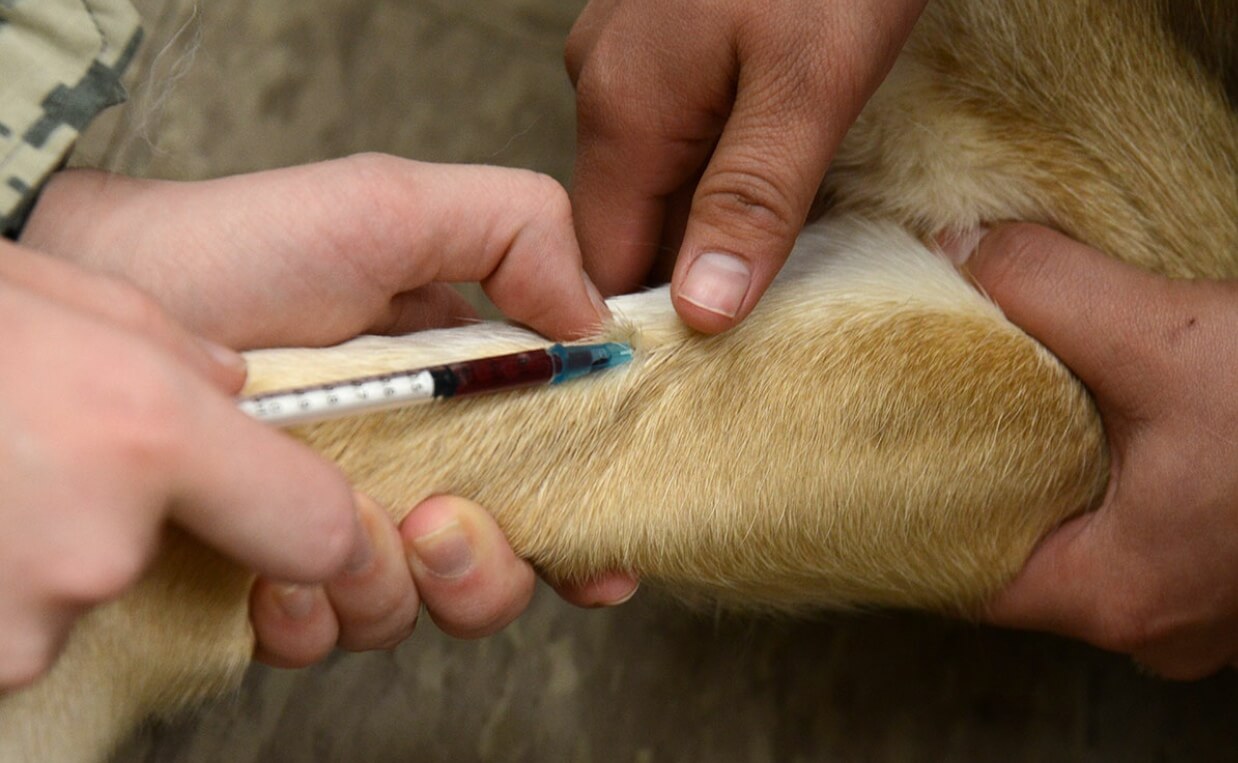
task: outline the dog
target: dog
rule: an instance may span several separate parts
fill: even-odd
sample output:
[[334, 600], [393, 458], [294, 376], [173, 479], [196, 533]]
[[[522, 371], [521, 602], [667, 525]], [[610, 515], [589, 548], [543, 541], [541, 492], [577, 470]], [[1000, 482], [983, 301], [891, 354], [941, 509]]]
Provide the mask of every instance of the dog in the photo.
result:
[[[844, 140], [822, 190], [829, 213], [803, 233], [784, 271], [747, 322], [720, 337], [697, 336], [678, 323], [665, 288], [611, 299], [615, 319], [595, 339], [630, 341], [636, 350], [631, 365], [569, 385], [305, 426], [294, 433], [340, 464], [360, 488], [388, 507], [408, 507], [436, 491], [467, 496], [492, 509], [515, 549], [556, 579], [571, 580], [609, 569], [630, 569], [691, 601], [793, 613], [822, 608], [898, 606], [970, 616], [1017, 572], [1039, 538], [1066, 518], [1095, 507], [1107, 486], [1108, 456], [1099, 417], [1085, 390], [1049, 353], [1003, 318], [931, 245], [934, 239], [996, 220], [1040, 221], [1132, 264], [1175, 277], [1238, 278], [1238, 9], [1224, 0], [1179, 5], [1166, 0], [940, 0], [929, 5], [894, 69]], [[124, 597], [83, 617], [53, 671], [32, 687], [0, 698], [0, 761], [101, 761], [140, 721], [234, 689], [253, 653], [245, 599], [252, 575], [173, 528], [148, 576]], [[509, 325], [483, 324], [392, 339], [369, 337], [329, 349], [281, 349], [250, 353], [250, 393], [546, 345], [545, 339]]]

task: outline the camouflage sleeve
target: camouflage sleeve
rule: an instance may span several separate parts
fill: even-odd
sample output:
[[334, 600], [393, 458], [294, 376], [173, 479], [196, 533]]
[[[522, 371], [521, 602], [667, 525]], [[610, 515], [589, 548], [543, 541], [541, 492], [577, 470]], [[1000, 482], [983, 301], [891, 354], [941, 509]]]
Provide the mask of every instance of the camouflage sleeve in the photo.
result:
[[11, 236], [18, 230], [39, 187], [64, 160], [81, 130], [100, 110], [124, 100], [125, 92], [119, 79], [134, 55], [141, 38], [140, 19], [128, 0], [0, 0], [0, 211], [0, 233]]

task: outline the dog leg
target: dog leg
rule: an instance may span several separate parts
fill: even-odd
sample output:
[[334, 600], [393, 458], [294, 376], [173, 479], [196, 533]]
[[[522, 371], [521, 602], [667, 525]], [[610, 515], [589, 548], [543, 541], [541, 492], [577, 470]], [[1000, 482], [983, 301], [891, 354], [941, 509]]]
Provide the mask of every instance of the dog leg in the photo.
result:
[[[468, 496], [492, 510], [515, 548], [555, 578], [580, 579], [612, 569], [630, 569], [693, 600], [779, 610], [880, 605], [968, 612], [1013, 575], [1043, 532], [1097, 500], [1108, 470], [1099, 421], [1084, 391], [1050, 355], [1011, 325], [948, 264], [896, 226], [840, 219], [807, 230], [786, 270], [749, 321], [725, 335], [708, 337], [688, 331], [676, 318], [665, 289], [611, 300], [616, 320], [599, 338], [632, 341], [637, 355], [632, 364], [573, 384], [393, 411], [303, 427], [295, 433], [342, 466], [356, 484], [400, 517], [433, 492]], [[62, 658], [45, 681], [0, 703], [0, 761], [97, 761], [141, 719], [235, 687], [253, 650], [245, 603], [250, 576], [179, 534], [136, 590], [82, 620]], [[251, 353], [251, 391], [308, 384], [545, 345], [537, 335], [498, 323], [392, 338], [366, 338], [334, 348]]]
[[[697, 336], [678, 323], [664, 290], [611, 300], [618, 321], [599, 338], [633, 341], [637, 356], [632, 365], [566, 386], [408, 409], [303, 427], [298, 434], [344, 468], [357, 485], [401, 516], [433, 492], [467, 495], [491, 509], [517, 550], [554, 577], [577, 580], [610, 569], [630, 569], [684, 594], [734, 605], [786, 609], [867, 605], [906, 606], [966, 611], [1011, 577], [1044, 531], [1093, 503], [1104, 486], [1107, 467], [1100, 425], [1087, 397], [1067, 371], [974, 291], [952, 267], [895, 226], [836, 219], [804, 234], [796, 254], [751, 321], [719, 337]], [[328, 350], [276, 350], [250, 355], [255, 389], [293, 386], [544, 345], [544, 340], [512, 328], [477, 327], [391, 339], [372, 338]]]

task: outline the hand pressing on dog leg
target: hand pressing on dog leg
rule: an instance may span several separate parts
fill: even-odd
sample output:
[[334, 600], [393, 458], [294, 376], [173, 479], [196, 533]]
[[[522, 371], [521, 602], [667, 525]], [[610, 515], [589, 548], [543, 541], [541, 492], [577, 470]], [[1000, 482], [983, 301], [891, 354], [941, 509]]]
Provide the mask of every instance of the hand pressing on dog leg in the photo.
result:
[[315, 586], [258, 581], [251, 592], [251, 616], [258, 640], [257, 658], [277, 667], [301, 667], [319, 661], [336, 646], [354, 651], [395, 647], [412, 633], [422, 602], [441, 630], [457, 637], [481, 637], [502, 629], [522, 612], [532, 595], [535, 575], [531, 567], [513, 554], [497, 526], [481, 507], [459, 498], [439, 497], [425, 501], [397, 529], [377, 505], [362, 496], [357, 497], [367, 541], [364, 551], [351, 559], [343, 574], [324, 585]]
[[1238, 282], [1169, 280], [1125, 265], [1049, 230], [1029, 225], [1008, 225], [983, 235], [964, 267], [1014, 321], [1058, 356], [1094, 395], [1109, 441], [1112, 470], [1107, 493], [1099, 509], [1071, 520], [1045, 538], [1009, 587], [992, 602], [986, 617], [996, 624], [1055, 632], [1125, 653], [1162, 676], [1180, 679], [1200, 678], [1238, 660], [1238, 401]]
[[[398, 333], [450, 324], [472, 315], [472, 309], [443, 281], [480, 281], [505, 314], [559, 339], [589, 333], [606, 317], [606, 309], [581, 268], [565, 191], [551, 179], [528, 171], [426, 164], [381, 155], [363, 155], [324, 163], [196, 183], [141, 180], [83, 170], [60, 173], [49, 182], [23, 233], [23, 243], [89, 268], [115, 274], [150, 291], [188, 327], [219, 342], [241, 347], [334, 344], [364, 332]], [[361, 496], [358, 500], [365, 535], [342, 575], [320, 586], [259, 580], [250, 599], [260, 658], [283, 667], [315, 662], [336, 645], [352, 650], [389, 648], [412, 632], [422, 599], [436, 622], [451, 634], [477, 636], [498, 630], [523, 610], [532, 592], [533, 570], [515, 556], [490, 517], [470, 503], [440, 496], [415, 509], [398, 530], [387, 515]], [[457, 549], [474, 561], [466, 572], [442, 578], [414, 552], [417, 537], [449, 538], [426, 523], [427, 510], [442, 526], [463, 528]], [[585, 585], [559, 589], [565, 598], [584, 607], [620, 603], [635, 591], [635, 578], [619, 572]]]
[[698, 330], [715, 333], [737, 324], [752, 310], [790, 253], [836, 148], [866, 102], [887, 73], [927, 0], [788, 0], [759, 4], [746, 0], [593, 0], [580, 16], [568, 40], [565, 62], [577, 92], [578, 142], [572, 195], [587, 269], [606, 293], [628, 292], [641, 284], [662, 248], [678, 253], [672, 282], [673, 303], [684, 321]]
[[479, 282], [506, 316], [554, 339], [578, 338], [595, 330], [610, 315], [582, 268], [568, 196], [554, 179], [530, 171], [481, 166], [428, 164], [374, 153], [306, 165], [190, 183], [131, 178], [88, 170], [59, 172], [47, 183], [21, 237], [23, 244], [90, 269], [115, 274], [151, 293], [190, 331], [236, 349], [336, 344], [364, 333], [397, 334], [472, 318], [473, 312], [447, 282]]
[[[483, 508], [468, 500], [441, 495], [423, 501], [396, 529], [382, 509], [363, 495], [357, 500], [368, 543], [366, 550], [352, 558], [343, 574], [322, 586], [277, 583], [260, 579], [251, 591], [250, 607], [258, 643], [257, 659], [277, 667], [303, 667], [321, 660], [335, 647], [353, 651], [394, 648], [412, 633], [422, 604], [441, 631], [458, 638], [478, 638], [499, 632], [523, 612], [532, 596], [536, 574], [530, 564], [514, 555], [499, 527]], [[622, 603], [635, 592], [636, 580], [618, 573], [575, 588], [556, 587], [562, 597], [580, 606], [606, 606]]]

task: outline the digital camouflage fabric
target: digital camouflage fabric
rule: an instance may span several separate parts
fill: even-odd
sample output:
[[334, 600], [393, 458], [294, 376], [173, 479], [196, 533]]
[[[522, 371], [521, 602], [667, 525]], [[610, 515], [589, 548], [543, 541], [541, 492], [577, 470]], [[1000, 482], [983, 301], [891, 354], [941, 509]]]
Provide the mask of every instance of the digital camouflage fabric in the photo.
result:
[[141, 41], [140, 17], [127, 0], [0, 0], [0, 232], [15, 236], [41, 184], [64, 160], [82, 130], [100, 110], [125, 100], [125, 92], [120, 80]]

